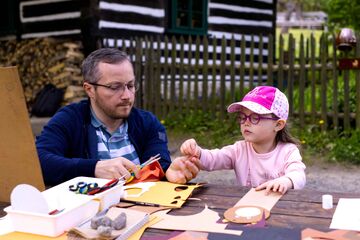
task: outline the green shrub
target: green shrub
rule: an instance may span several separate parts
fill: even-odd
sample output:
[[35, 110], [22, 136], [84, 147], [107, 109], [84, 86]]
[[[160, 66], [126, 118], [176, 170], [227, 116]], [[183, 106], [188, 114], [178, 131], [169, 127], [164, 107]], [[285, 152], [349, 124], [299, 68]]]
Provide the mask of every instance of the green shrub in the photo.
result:
[[335, 143], [331, 146], [330, 153], [330, 159], [331, 161], [342, 162], [347, 162], [355, 164], [360, 164], [360, 130], [353, 130], [355, 131], [341, 133], [334, 141]]
[[236, 122], [234, 114], [230, 114], [227, 118], [223, 120], [219, 120], [219, 115], [208, 112], [204, 112], [191, 110], [188, 114], [181, 114], [176, 112], [168, 115], [164, 122], [164, 124], [168, 130], [168, 132], [181, 133], [187, 133], [189, 136], [194, 137], [201, 146], [209, 148], [219, 147], [233, 143], [237, 140], [241, 138], [240, 129], [239, 125]]
[[[360, 164], [360, 130], [355, 130], [348, 132], [342, 132], [338, 129], [323, 131], [321, 129], [323, 121], [319, 120], [317, 124], [308, 125], [304, 128], [297, 125], [296, 121], [289, 125], [290, 133], [301, 142], [301, 149], [304, 161], [310, 163], [321, 159], [325, 159], [331, 162], [343, 162], [355, 164]], [[188, 137], [195, 138], [200, 146], [207, 148], [219, 148], [226, 145], [232, 144], [236, 141], [242, 139], [240, 131], [240, 126], [236, 123], [235, 114], [229, 114], [226, 119], [220, 121], [218, 116], [208, 112], [195, 111], [191, 111], [188, 114], [172, 113], [166, 119], [162, 121], [169, 133], [175, 135], [179, 134]]]

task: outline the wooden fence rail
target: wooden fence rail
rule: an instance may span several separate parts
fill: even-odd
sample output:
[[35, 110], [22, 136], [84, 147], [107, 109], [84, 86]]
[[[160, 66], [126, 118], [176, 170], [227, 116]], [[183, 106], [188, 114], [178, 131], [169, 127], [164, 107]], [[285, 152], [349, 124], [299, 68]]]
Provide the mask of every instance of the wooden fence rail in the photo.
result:
[[130, 41], [129, 45], [119, 46], [129, 54], [134, 63], [136, 76], [141, 87], [137, 96], [137, 105], [154, 112], [159, 118], [164, 118], [170, 113], [185, 114], [191, 110], [201, 110], [217, 113], [220, 118], [226, 118], [226, 108], [230, 103], [240, 100], [249, 90], [258, 85], [273, 85], [284, 91], [288, 97], [290, 106], [290, 118], [299, 122], [300, 126], [308, 124], [320, 124], [322, 129], [337, 128], [345, 129], [360, 128], [360, 70], [338, 70], [338, 57], [360, 57], [360, 45], [359, 40], [354, 52], [346, 56], [336, 49], [335, 38], [324, 34], [318, 42], [313, 35], [307, 40], [302, 36], [298, 42], [290, 35], [286, 47], [282, 35], [274, 49], [274, 36], [266, 36], [267, 48], [264, 48], [264, 39], [261, 35], [258, 41], [246, 46], [244, 36], [239, 43], [233, 39], [229, 42], [225, 38], [221, 39], [202, 37], [184, 39], [172, 37], [157, 38], [147, 37], [141, 39], [137, 38]]

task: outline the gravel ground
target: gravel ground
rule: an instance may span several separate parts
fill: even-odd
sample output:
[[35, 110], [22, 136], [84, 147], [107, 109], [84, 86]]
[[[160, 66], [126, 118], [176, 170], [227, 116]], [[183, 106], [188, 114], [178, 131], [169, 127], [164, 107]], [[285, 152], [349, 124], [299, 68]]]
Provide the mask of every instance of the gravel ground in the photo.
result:
[[[307, 182], [305, 188], [308, 189], [312, 189], [324, 192], [360, 192], [360, 166], [345, 166], [340, 164], [326, 163], [322, 162], [317, 164], [315, 159], [312, 164], [307, 166], [306, 170]], [[235, 176], [233, 170], [222, 170], [211, 172], [201, 171], [198, 175], [193, 181], [199, 182], [218, 183], [216, 184], [230, 185], [237, 184]], [[178, 147], [173, 147], [169, 146], [170, 150], [172, 159], [175, 159], [179, 154]]]

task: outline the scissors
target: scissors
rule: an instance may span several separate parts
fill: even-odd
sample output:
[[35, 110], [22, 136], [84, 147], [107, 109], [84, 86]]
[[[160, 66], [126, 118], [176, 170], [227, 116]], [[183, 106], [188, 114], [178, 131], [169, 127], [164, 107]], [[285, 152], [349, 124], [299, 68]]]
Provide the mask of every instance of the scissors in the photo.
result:
[[[156, 154], [156, 155], [151, 157], [145, 162], [137, 166], [138, 169], [140, 170], [146, 166], [151, 164], [155, 162], [160, 160], [161, 158], [160, 154]], [[131, 182], [134, 178], [135, 176], [134, 171], [133, 173], [130, 169], [130, 175], [131, 175], [129, 179], [126, 180], [126, 184], [127, 183]], [[119, 178], [120, 179], [125, 178], [125, 177], [127, 174], [124, 175]]]

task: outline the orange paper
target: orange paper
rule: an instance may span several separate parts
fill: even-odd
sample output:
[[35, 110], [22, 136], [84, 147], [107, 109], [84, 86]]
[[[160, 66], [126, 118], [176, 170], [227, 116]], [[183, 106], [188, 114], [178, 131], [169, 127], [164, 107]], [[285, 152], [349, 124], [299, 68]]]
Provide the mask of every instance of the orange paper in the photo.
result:
[[131, 181], [131, 184], [138, 183], [138, 182], [157, 181], [161, 180], [165, 175], [159, 162], [154, 162], [151, 164], [146, 166], [139, 171], [139, 173], [140, 177]]

